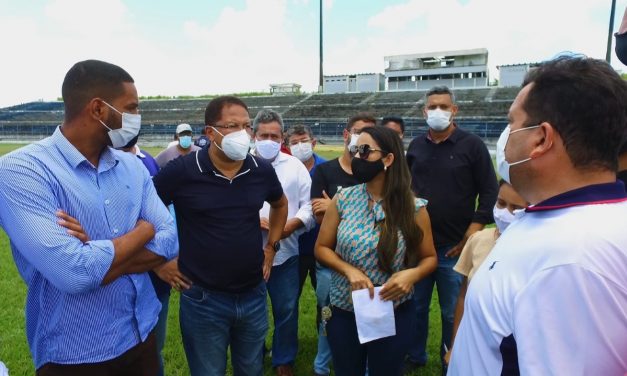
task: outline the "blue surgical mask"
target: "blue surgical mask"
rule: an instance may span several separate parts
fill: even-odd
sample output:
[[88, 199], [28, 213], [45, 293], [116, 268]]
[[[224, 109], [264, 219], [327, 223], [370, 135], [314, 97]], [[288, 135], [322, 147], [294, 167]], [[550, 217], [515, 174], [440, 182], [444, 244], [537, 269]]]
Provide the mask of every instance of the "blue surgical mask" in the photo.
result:
[[187, 149], [191, 147], [192, 143], [192, 137], [190, 136], [180, 136], [179, 139], [179, 144], [183, 149]]

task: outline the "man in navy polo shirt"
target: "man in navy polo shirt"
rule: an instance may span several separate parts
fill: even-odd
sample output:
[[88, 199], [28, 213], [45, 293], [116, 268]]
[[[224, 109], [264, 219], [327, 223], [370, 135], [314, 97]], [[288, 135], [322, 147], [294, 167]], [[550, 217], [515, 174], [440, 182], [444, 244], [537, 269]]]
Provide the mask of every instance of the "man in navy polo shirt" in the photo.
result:
[[[176, 219], [180, 241], [179, 259], [164, 266], [170, 269], [168, 281], [175, 289], [182, 290], [180, 304], [180, 322], [185, 352], [192, 375], [225, 375], [227, 350], [230, 345], [234, 375], [261, 375], [263, 371], [263, 347], [268, 327], [265, 281], [269, 278], [275, 253], [279, 250], [279, 242], [287, 217], [287, 202], [280, 183], [271, 164], [248, 154], [250, 139], [246, 129], [251, 126], [248, 110], [244, 102], [233, 96], [222, 96], [210, 101], [205, 112], [205, 133], [211, 143], [202, 149], [179, 158], [166, 165], [154, 179], [157, 192], [166, 205], [173, 203], [176, 208]], [[270, 203], [268, 239], [263, 249], [259, 213], [264, 202]]]
[[622, 182], [616, 182], [617, 154], [627, 123], [627, 83], [603, 60], [565, 57], [547, 62], [528, 74], [509, 112], [509, 123], [497, 144], [497, 167], [502, 178], [508, 181], [531, 204], [500, 237], [493, 250], [474, 276], [466, 297], [464, 315], [456, 337], [448, 375], [624, 375], [627, 369], [627, 233], [624, 220], [627, 216], [627, 197]]

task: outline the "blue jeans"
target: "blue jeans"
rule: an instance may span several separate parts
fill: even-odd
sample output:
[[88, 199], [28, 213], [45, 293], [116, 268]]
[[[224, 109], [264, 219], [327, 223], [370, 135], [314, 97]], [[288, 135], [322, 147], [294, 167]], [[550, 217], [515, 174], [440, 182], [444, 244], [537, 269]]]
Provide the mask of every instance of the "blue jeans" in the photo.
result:
[[328, 338], [333, 357], [334, 370], [337, 376], [364, 376], [367, 370], [369, 376], [376, 376], [401, 375], [403, 370], [403, 360], [411, 342], [412, 336], [415, 331], [415, 302], [411, 298], [395, 309], [394, 315], [395, 319], [396, 335], [379, 339], [363, 344], [359, 343], [354, 313], [333, 307], [332, 316], [327, 325]]
[[271, 301], [274, 320], [274, 329], [272, 345], [272, 366], [275, 367], [288, 364], [293, 365], [298, 349], [298, 309], [299, 287], [299, 256], [293, 256], [281, 264], [273, 267], [267, 284], [267, 288]]
[[164, 363], [163, 358], [162, 351], [164, 347], [165, 343], [167, 328], [167, 320], [169, 304], [170, 292], [169, 290], [157, 296], [157, 297], [161, 303], [162, 307], [158, 317], [158, 321], [155, 327], [155, 331], [157, 347], [159, 364], [159, 371], [158, 376], [164, 376]]
[[[321, 322], [318, 328], [318, 344], [317, 353], [315, 358], [313, 367], [315, 373], [323, 375], [330, 375], [330, 369], [329, 365], [332, 359], [331, 352], [327, 338], [323, 333], [323, 327]], [[329, 304], [329, 298], [331, 279], [331, 270], [317, 263], [316, 264], [316, 273], [317, 283], [316, 292], [318, 309], [321, 307]]]
[[462, 275], [453, 270], [453, 266], [457, 263], [458, 257], [450, 258], [444, 256], [453, 246], [442, 247], [437, 249], [438, 265], [436, 270], [430, 275], [420, 281], [415, 285], [414, 298], [416, 303], [417, 321], [417, 331], [408, 355], [410, 361], [421, 364], [426, 364], [428, 358], [426, 348], [428, 335], [429, 317], [429, 311], [434, 284], [437, 284], [438, 295], [441, 312], [442, 329], [440, 351], [440, 360], [445, 355], [444, 344], [450, 349], [453, 327], [453, 322], [456, 303], [463, 278]]
[[191, 375], [196, 376], [224, 376], [226, 372], [227, 347], [231, 346], [231, 359], [234, 376], [244, 375], [259, 376], [263, 374], [263, 349], [268, 327], [266, 296], [267, 291], [264, 281], [245, 293], [231, 293], [208, 290], [195, 285], [181, 293], [180, 304], [180, 322], [183, 344]]

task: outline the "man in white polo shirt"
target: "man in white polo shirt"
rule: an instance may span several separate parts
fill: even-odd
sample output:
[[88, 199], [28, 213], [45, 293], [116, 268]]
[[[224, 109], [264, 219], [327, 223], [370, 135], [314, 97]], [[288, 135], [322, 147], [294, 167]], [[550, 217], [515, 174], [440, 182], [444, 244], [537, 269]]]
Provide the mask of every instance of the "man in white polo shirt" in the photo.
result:
[[627, 371], [627, 230], [625, 226], [627, 215], [627, 197], [623, 183], [616, 181], [617, 153], [627, 125], [627, 85], [608, 64], [600, 60], [566, 57], [547, 62], [528, 75], [509, 112], [509, 124], [497, 144], [497, 165], [501, 177], [510, 181], [516, 190], [532, 204], [500, 237], [495, 247], [473, 278], [466, 297], [465, 312], [456, 339], [448, 375], [624, 375]]
[[[299, 253], [298, 238], [303, 232], [308, 231], [316, 225], [310, 201], [311, 178], [307, 169], [299, 159], [280, 151], [284, 136], [284, 126], [282, 118], [277, 112], [270, 110], [260, 110], [253, 122], [253, 131], [255, 139], [255, 155], [271, 163], [276, 173], [288, 202], [288, 215], [280, 243], [280, 250], [276, 253], [267, 287], [271, 301], [274, 320], [274, 331], [272, 345], [272, 364], [278, 376], [292, 376], [294, 363], [298, 347], [298, 318], [299, 278]], [[268, 215], [270, 206], [265, 203], [260, 211], [262, 230], [269, 230]], [[268, 231], [263, 231], [264, 241]]]

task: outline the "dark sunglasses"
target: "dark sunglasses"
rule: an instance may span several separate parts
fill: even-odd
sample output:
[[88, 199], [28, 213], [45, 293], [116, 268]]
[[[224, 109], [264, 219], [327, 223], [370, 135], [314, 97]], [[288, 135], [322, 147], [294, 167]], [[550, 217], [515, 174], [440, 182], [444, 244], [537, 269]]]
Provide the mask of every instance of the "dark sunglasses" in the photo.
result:
[[376, 149], [369, 147], [371, 146], [367, 144], [363, 144], [361, 145], [352, 145], [349, 150], [351, 154], [355, 155], [353, 154], [359, 153], [359, 158], [363, 159], [367, 159], [369, 156], [371, 152], [377, 152], [386, 153], [384, 150]]

